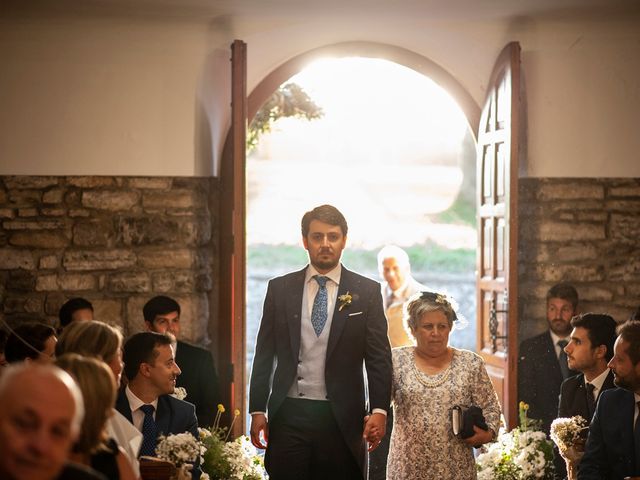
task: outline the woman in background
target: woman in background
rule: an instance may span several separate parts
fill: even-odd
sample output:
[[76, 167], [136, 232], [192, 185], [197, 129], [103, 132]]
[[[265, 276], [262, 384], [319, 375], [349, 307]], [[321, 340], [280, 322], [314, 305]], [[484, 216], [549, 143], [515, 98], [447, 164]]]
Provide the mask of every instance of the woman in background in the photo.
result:
[[[453, 348], [448, 345], [449, 335], [457, 318], [456, 314], [449, 300], [444, 295], [430, 292], [421, 292], [412, 296], [405, 305], [405, 319], [410, 333], [416, 342], [415, 346], [400, 347], [392, 349], [393, 367], [392, 399], [394, 411], [394, 419], [387, 470], [387, 479], [393, 480], [432, 479], [446, 480], [477, 479], [473, 447], [490, 442], [498, 431], [500, 418], [500, 408], [497, 397], [481, 357], [470, 351]], [[453, 434], [451, 411], [454, 406], [468, 407], [474, 405], [482, 409], [488, 429], [484, 430], [474, 425], [474, 434], [464, 440]]]
[[70, 460], [88, 466], [101, 473], [111, 480], [135, 480], [136, 476], [124, 453], [120, 451], [116, 442], [108, 437], [106, 426], [107, 419], [111, 416], [116, 396], [116, 385], [110, 369], [105, 363], [95, 358], [91, 358], [71, 353], [62, 355], [56, 359], [56, 365], [69, 373], [76, 381], [82, 393], [84, 402], [87, 407], [78, 440], [74, 446]]

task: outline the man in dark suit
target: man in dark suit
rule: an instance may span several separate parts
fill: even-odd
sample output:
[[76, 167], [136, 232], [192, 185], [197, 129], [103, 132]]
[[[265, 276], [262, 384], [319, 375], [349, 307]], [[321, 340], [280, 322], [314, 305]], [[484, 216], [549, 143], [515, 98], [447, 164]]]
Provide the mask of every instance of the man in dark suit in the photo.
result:
[[568, 365], [573, 370], [581, 372], [577, 375], [568, 378], [562, 383], [558, 413], [558, 417], [569, 417], [580, 415], [589, 422], [594, 414], [597, 400], [603, 391], [614, 388], [613, 374], [607, 366], [613, 355], [613, 348], [616, 337], [616, 322], [611, 316], [604, 314], [586, 313], [575, 317], [571, 320], [572, 330], [569, 343], [565, 348], [568, 359]]
[[[198, 426], [194, 405], [171, 396], [175, 389], [176, 379], [181, 372], [174, 359], [172, 344], [174, 337], [169, 334], [162, 334], [151, 332], [141, 332], [130, 337], [126, 342], [123, 349], [124, 372], [128, 380], [127, 386], [119, 392], [116, 402], [116, 409], [143, 433], [143, 440], [139, 455], [155, 456], [157, 436], [189, 432], [198, 439]], [[197, 466], [192, 470], [193, 478], [199, 478], [201, 472]]]
[[640, 399], [640, 321], [628, 321], [619, 328], [619, 334], [614, 346], [614, 355], [608, 364], [614, 374], [614, 382], [617, 387], [603, 392], [600, 397], [590, 427], [584, 455], [578, 467], [578, 479], [583, 480], [594, 480], [599, 479], [621, 480], [626, 477], [640, 477], [640, 424], [637, 420], [638, 416], [638, 403]]
[[149, 331], [160, 333], [170, 332], [177, 340], [174, 346], [175, 352], [175, 361], [183, 373], [177, 378], [176, 386], [184, 388], [187, 393], [186, 400], [195, 405], [199, 426], [212, 426], [216, 412], [216, 407], [220, 402], [219, 383], [211, 353], [204, 349], [179, 340], [180, 334], [180, 305], [172, 298], [165, 296], [156, 296], [148, 301], [143, 308], [145, 323]]
[[[251, 440], [257, 448], [267, 448], [265, 466], [272, 480], [339, 479], [366, 479], [366, 451], [376, 448], [385, 432], [386, 415], [390, 402], [391, 376], [391, 355], [379, 284], [344, 268], [339, 262], [346, 243], [347, 223], [343, 216], [335, 207], [324, 205], [304, 214], [302, 221], [302, 238], [310, 263], [305, 269], [271, 280], [268, 285], [260, 328], [258, 334], [250, 384]], [[368, 391], [368, 407], [364, 392]], [[363, 371], [363, 364], [366, 370], [366, 383]]]
[[548, 292], [546, 299], [546, 313], [549, 329], [543, 333], [522, 342], [519, 352], [520, 356], [518, 368], [518, 383], [519, 399], [529, 405], [529, 418], [541, 420], [543, 431], [549, 433], [551, 423], [556, 417], [558, 407], [560, 388], [563, 380], [578, 373], [569, 369], [566, 354], [563, 348], [568, 344], [570, 332], [572, 328], [570, 322], [576, 312], [578, 303], [578, 294], [574, 287], [565, 283], [554, 285]]

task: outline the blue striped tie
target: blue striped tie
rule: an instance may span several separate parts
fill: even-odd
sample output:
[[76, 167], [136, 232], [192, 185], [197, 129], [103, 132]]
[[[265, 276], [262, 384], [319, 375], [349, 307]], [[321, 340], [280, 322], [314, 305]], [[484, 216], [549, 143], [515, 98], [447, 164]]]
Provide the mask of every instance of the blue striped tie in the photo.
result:
[[311, 317], [311, 322], [317, 336], [319, 337], [326, 323], [328, 314], [327, 313], [328, 296], [326, 287], [326, 283], [329, 277], [316, 275], [313, 277], [319, 285], [319, 289], [314, 300]]

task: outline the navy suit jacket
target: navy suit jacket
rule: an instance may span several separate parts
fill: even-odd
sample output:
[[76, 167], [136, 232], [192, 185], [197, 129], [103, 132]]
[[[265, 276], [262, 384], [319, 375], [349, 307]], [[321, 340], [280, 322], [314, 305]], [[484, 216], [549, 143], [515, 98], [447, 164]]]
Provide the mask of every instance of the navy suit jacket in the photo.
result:
[[[352, 296], [352, 303], [340, 310], [336, 301], [326, 353], [325, 382], [333, 414], [344, 438], [362, 470], [366, 459], [366, 447], [362, 436], [364, 415], [374, 407], [389, 411], [392, 377], [392, 369], [390, 347], [387, 331], [387, 322], [383, 311], [380, 285], [375, 281], [354, 273], [342, 267], [338, 296], [348, 293]], [[274, 419], [296, 377], [301, 338], [301, 316], [305, 274], [307, 268], [270, 280], [266, 294], [262, 318], [258, 334], [250, 384], [249, 412], [267, 411], [270, 421]], [[369, 406], [366, 403], [363, 363], [366, 367]]]
[[[591, 421], [591, 416], [588, 411], [587, 396], [587, 392], [584, 381], [584, 376], [582, 373], [568, 378], [561, 384], [561, 389], [560, 400], [558, 410], [558, 417], [571, 417], [579, 414], [589, 422]], [[598, 395], [598, 400], [603, 392], [609, 389], [615, 388], [613, 381], [613, 372], [609, 371]]]
[[[198, 425], [194, 405], [185, 401], [180, 400], [170, 395], [163, 395], [158, 398], [157, 409], [155, 419], [158, 435], [176, 434], [189, 432], [198, 440]], [[124, 388], [120, 388], [116, 401], [116, 409], [131, 422], [133, 423], [130, 405]], [[192, 475], [194, 479], [199, 479], [201, 472], [197, 462], [192, 471]]]
[[634, 394], [626, 389], [615, 388], [603, 392], [598, 401], [595, 413], [590, 426], [584, 455], [578, 467], [578, 480], [621, 480], [626, 476], [640, 475], [640, 471], [634, 473], [635, 463], [633, 425], [635, 406]]
[[185, 388], [187, 393], [186, 401], [195, 404], [198, 426], [208, 427], [212, 426], [217, 410], [217, 405], [221, 403], [218, 379], [211, 353], [207, 350], [178, 340], [175, 360], [182, 373], [177, 377], [176, 386]]
[[[541, 334], [523, 341], [519, 351], [518, 384], [519, 400], [523, 401], [529, 405], [528, 417], [542, 420], [542, 428], [548, 435], [552, 421], [556, 418], [559, 401], [560, 389], [563, 379], [557, 354], [550, 333], [547, 331]], [[575, 375], [579, 372], [570, 371], [569, 376]]]

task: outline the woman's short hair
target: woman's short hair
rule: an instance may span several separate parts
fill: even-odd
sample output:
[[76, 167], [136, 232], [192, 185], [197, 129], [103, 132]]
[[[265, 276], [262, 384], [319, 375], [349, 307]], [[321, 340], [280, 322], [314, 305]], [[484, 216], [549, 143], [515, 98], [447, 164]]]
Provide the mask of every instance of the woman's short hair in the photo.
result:
[[99, 321], [91, 321], [87, 322], [72, 322], [62, 333], [56, 345], [56, 355], [60, 356], [66, 353], [74, 353], [90, 357], [95, 357], [107, 363], [111, 362], [119, 350], [122, 346], [123, 338], [122, 334], [118, 328]]
[[67, 353], [57, 358], [55, 364], [70, 374], [76, 381], [82, 393], [84, 403], [87, 407], [77, 443], [74, 448], [76, 452], [90, 455], [100, 450], [106, 440], [106, 423], [115, 404], [116, 396], [116, 385], [110, 368], [101, 360], [72, 353]]
[[56, 333], [54, 328], [48, 325], [41, 323], [30, 322], [18, 325], [9, 333], [5, 347], [5, 357], [8, 363], [13, 363], [23, 361], [27, 358], [33, 359], [37, 359], [45, 348], [45, 344], [48, 339], [55, 336]]
[[457, 316], [450, 299], [445, 295], [435, 292], [418, 292], [410, 297], [404, 305], [404, 320], [407, 328], [413, 337], [413, 332], [417, 329], [419, 320], [427, 313], [437, 311], [441, 311], [447, 319], [450, 328], [452, 328], [457, 318]]

